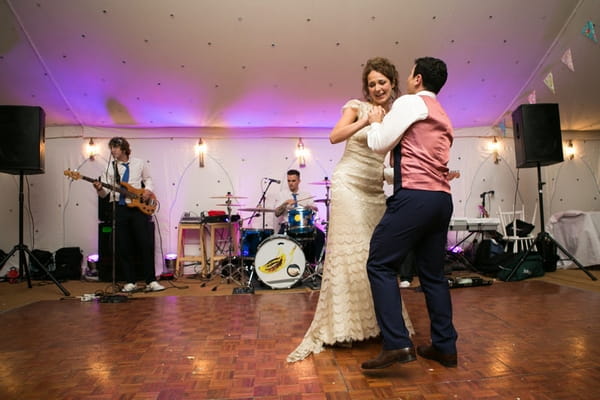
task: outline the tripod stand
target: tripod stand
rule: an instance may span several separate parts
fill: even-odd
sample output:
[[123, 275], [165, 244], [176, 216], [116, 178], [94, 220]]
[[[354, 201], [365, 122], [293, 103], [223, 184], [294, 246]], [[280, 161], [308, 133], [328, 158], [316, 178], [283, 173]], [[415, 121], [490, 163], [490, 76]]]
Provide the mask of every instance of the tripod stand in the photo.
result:
[[12, 256], [15, 252], [19, 251], [19, 270], [23, 272], [27, 277], [28, 287], [32, 288], [30, 273], [25, 256], [26, 252], [30, 258], [41, 270], [43, 270], [46, 274], [57, 286], [61, 290], [65, 296], [70, 296], [70, 292], [65, 289], [54, 277], [42, 263], [37, 259], [23, 242], [23, 215], [24, 195], [23, 188], [24, 174], [21, 169], [19, 172], [19, 243], [13, 247], [13, 248], [0, 263], [0, 270], [4, 265]]
[[227, 222], [228, 226], [227, 249], [227, 256], [226, 258], [227, 262], [221, 265], [216, 273], [229, 282], [230, 280], [241, 286], [242, 286], [243, 273], [242, 268], [233, 264], [233, 255], [234, 251], [233, 236], [234, 234], [232, 218], [232, 199], [237, 197], [233, 196], [228, 192], [225, 198], [226, 198], [225, 205], [227, 209]]
[[541, 179], [541, 170], [540, 163], [539, 160], [536, 164], [537, 169], [538, 189], [540, 212], [540, 222], [541, 230], [538, 234], [535, 240], [529, 247], [525, 253], [507, 276], [506, 281], [510, 281], [512, 277], [516, 272], [532, 251], [535, 245], [539, 252], [545, 242], [551, 242], [567, 256], [569, 260], [576, 264], [578, 268], [582, 270], [592, 280], [596, 282], [597, 278], [587, 270], [585, 269], [583, 265], [560, 244], [548, 233], [545, 231], [544, 222], [543, 190], [544, 181], [543, 183]]

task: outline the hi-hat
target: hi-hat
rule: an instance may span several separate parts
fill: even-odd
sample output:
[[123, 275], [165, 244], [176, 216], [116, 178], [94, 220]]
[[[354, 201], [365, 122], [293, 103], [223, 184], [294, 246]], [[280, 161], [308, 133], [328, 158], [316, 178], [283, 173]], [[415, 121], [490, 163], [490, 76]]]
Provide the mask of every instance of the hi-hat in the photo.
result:
[[234, 204], [218, 203], [220, 204], [216, 204], [216, 206], [229, 206], [238, 207], [244, 205], [242, 204]]
[[214, 196], [209, 198], [214, 199], [246, 199], [247, 197], [238, 196], [234, 196], [230, 194], [225, 195], [227, 196]]
[[313, 182], [311, 182], [308, 184], [315, 185], [331, 185], [331, 180], [327, 179], [325, 179], [325, 180]]
[[321, 203], [326, 203], [330, 202], [330, 199], [316, 199], [318, 200], [314, 200], [314, 202]]
[[265, 208], [259, 207], [255, 207], [257, 208], [239, 208], [238, 211], [244, 211], [261, 212], [273, 212], [276, 210], [272, 209]]

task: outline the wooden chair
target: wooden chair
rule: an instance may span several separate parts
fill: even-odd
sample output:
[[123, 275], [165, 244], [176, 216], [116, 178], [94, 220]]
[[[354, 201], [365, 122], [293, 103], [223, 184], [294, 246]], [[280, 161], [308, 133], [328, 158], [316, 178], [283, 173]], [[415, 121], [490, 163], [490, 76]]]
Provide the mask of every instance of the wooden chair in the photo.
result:
[[[506, 243], [505, 248], [506, 252], [510, 251], [514, 253], [521, 251], [526, 251], [530, 246], [534, 244], [535, 237], [531, 232], [526, 236], [519, 236], [517, 233], [517, 224], [516, 220], [527, 222], [525, 214], [525, 208], [522, 204], [521, 210], [503, 211], [499, 206], [498, 211], [503, 237]], [[530, 224], [534, 225], [537, 212], [537, 201], [536, 203]], [[512, 223], [508, 232], [507, 231], [507, 226]]]

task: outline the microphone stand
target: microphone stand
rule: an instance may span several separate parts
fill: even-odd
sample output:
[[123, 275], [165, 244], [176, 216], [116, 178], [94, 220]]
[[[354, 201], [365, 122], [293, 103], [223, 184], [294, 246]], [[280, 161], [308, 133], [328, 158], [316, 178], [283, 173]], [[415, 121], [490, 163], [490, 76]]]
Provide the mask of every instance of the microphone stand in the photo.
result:
[[[265, 209], [266, 194], [268, 191], [273, 181], [271, 180], [270, 179], [267, 185], [262, 193], [261, 197], [258, 202], [256, 208], [263, 207], [261, 208]], [[264, 231], [265, 227], [265, 213], [263, 210], [262, 217], [262, 228]], [[251, 225], [252, 220], [254, 217], [258, 215], [258, 213], [254, 212], [248, 221], [248, 225]]]
[[114, 200], [111, 202], [112, 208], [112, 239], [111, 243], [112, 249], [112, 287], [113, 293], [116, 293], [116, 227], [116, 205], [117, 201], [116, 196], [116, 187], [120, 182], [118, 171], [117, 160], [113, 158], [113, 179], [111, 191], [108, 196]]

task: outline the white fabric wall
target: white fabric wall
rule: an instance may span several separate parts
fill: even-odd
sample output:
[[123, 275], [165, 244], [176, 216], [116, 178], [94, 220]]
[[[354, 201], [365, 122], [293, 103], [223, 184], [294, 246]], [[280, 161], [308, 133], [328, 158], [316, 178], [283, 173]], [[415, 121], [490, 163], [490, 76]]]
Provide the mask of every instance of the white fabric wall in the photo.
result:
[[[62, 174], [65, 169], [78, 169], [82, 175], [97, 177], [104, 168], [109, 154], [107, 144], [109, 138], [118, 134], [129, 138], [134, 156], [148, 160], [155, 183], [155, 191], [160, 201], [160, 211], [156, 214], [157, 228], [156, 271], [161, 272], [163, 254], [177, 251], [177, 229], [180, 216], [186, 211], [198, 215], [203, 211], [226, 208], [216, 206], [223, 199], [210, 199], [228, 192], [248, 198], [239, 201], [246, 207], [256, 207], [264, 186], [263, 177], [282, 179], [281, 185], [273, 184], [268, 193], [271, 200], [285, 184], [285, 170], [299, 167], [294, 153], [298, 137], [303, 136], [304, 145], [310, 152], [306, 167], [301, 169], [303, 188], [312, 192], [317, 199], [325, 197], [325, 187], [307, 184], [331, 176], [336, 163], [343, 151], [344, 144], [331, 145], [326, 130], [288, 132], [281, 138], [259, 137], [260, 132], [236, 132], [222, 135], [230, 138], [221, 139], [209, 134], [203, 137], [208, 147], [204, 168], [199, 168], [194, 148], [199, 136], [198, 132], [174, 130], [130, 131], [104, 129], [46, 128], [45, 174], [25, 176], [24, 242], [28, 247], [53, 251], [63, 247], [80, 246], [86, 255], [97, 252], [97, 198], [91, 184], [82, 180], [72, 182]], [[457, 132], [449, 168], [461, 171], [461, 177], [452, 183], [454, 203], [454, 216], [475, 217], [479, 215], [480, 193], [491, 190], [496, 192], [487, 208], [493, 218], [499, 206], [509, 211], [516, 197], [517, 208], [524, 202], [527, 213], [531, 214], [538, 198], [536, 168], [516, 169], [513, 140], [509, 137], [501, 139], [500, 162], [496, 164], [487, 147], [493, 133], [490, 128], [471, 128]], [[600, 141], [584, 137], [573, 140], [578, 153], [575, 159], [543, 168], [545, 217], [546, 222], [553, 213], [568, 210], [599, 211]], [[9, 252], [18, 241], [18, 176], [0, 173], [0, 249]], [[95, 161], [86, 160], [84, 150], [91, 135], [102, 151]], [[3, 275], [9, 266], [18, 264], [18, 258], [12, 257], [1, 271]], [[463, 233], [451, 233], [450, 242], [459, 240]], [[325, 206], [320, 202], [319, 218], [325, 219]], [[260, 226], [263, 219], [255, 219], [253, 226]], [[269, 214], [266, 219], [268, 227], [273, 223]], [[519, 187], [516, 193], [517, 172], [519, 176]], [[240, 213], [244, 218], [250, 214]]]

